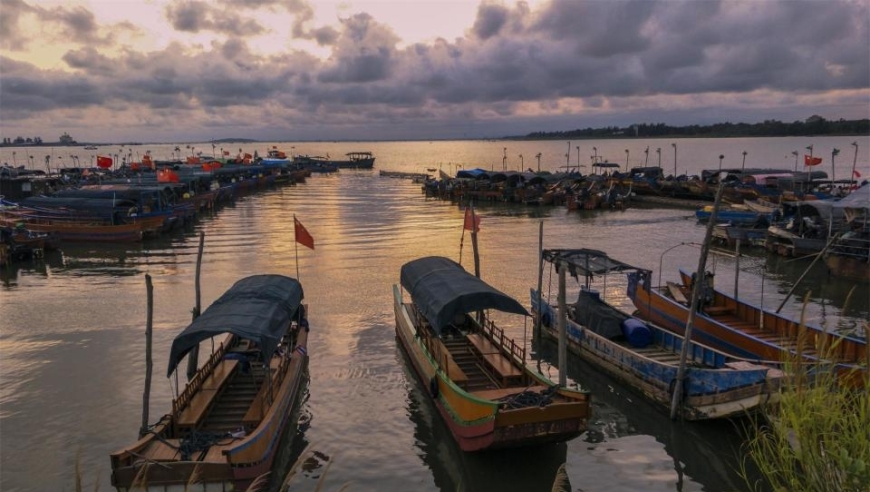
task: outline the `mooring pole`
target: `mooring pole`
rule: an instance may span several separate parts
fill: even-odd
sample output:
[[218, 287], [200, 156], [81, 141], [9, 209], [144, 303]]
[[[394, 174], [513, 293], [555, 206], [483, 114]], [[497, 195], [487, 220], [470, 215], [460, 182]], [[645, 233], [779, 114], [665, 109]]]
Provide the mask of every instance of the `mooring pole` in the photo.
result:
[[676, 418], [680, 402], [682, 398], [682, 382], [685, 376], [686, 364], [695, 314], [698, 309], [702, 290], [706, 285], [705, 274], [706, 262], [710, 246], [711, 239], [724, 189], [724, 183], [720, 181], [710, 218], [707, 224], [704, 241], [702, 247], [695, 280], [693, 283], [691, 303], [684, 334], [684, 339], [681, 350], [680, 359], [676, 380], [674, 382], [674, 390], [671, 403], [670, 416], [672, 420]]
[[564, 262], [560, 262], [557, 266], [559, 287], [558, 296], [558, 306], [559, 310], [558, 325], [558, 353], [559, 375], [559, 385], [563, 387], [567, 386], [567, 346], [566, 319], [567, 315], [566, 294], [566, 272], [567, 266]]
[[[204, 231], [201, 231], [197, 259], [195, 274], [195, 306], [192, 315], [193, 320], [197, 319], [201, 313], [201, 292], [200, 281], [201, 267], [204, 245]], [[188, 364], [186, 373], [189, 381], [195, 375], [198, 368], [198, 361], [199, 345], [197, 344], [196, 348], [190, 351], [188, 355]]]
[[542, 287], [544, 263], [543, 252], [543, 229], [544, 223], [541, 219], [539, 226], [539, 263], [537, 289], [537, 316], [535, 322], [535, 335], [538, 341], [540, 341], [541, 331], [542, 299]]
[[476, 277], [480, 278], [480, 261], [478, 249], [477, 232], [477, 224], [475, 212], [472, 205], [471, 211], [472, 221], [472, 227], [471, 234], [473, 253], [474, 269], [474, 273]]
[[737, 239], [735, 249], [735, 264], [734, 297], [736, 301], [738, 299], [739, 285], [740, 258], [741, 239]]
[[151, 275], [145, 274], [147, 306], [146, 315], [146, 367], [145, 384], [143, 396], [143, 404], [142, 421], [139, 433], [140, 437], [144, 436], [148, 431], [150, 396], [151, 377], [153, 365], [152, 358], [152, 337], [153, 315], [153, 289]]

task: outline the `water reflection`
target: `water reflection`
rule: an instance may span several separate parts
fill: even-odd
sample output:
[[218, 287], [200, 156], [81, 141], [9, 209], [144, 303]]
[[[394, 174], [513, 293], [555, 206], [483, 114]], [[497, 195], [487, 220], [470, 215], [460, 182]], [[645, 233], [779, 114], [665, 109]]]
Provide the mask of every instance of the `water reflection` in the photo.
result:
[[[585, 491], [688, 490], [729, 491], [745, 489], [745, 485], [735, 473], [739, 468], [740, 431], [744, 424], [740, 421], [672, 422], [664, 410], [652, 404], [641, 395], [577, 357], [569, 354], [567, 376], [593, 392], [593, 418], [590, 422], [590, 430], [579, 439], [568, 443], [568, 471], [573, 483], [583, 483]], [[556, 363], [558, 346], [551, 341], [545, 340], [534, 345], [544, 366]]]

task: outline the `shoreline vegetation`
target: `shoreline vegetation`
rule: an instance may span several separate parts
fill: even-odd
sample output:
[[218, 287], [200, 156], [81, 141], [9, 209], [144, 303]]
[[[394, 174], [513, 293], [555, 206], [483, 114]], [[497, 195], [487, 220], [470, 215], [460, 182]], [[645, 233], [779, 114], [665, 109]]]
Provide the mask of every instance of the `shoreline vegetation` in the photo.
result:
[[607, 139], [670, 138], [674, 137], [693, 138], [778, 137], [805, 136], [835, 136], [870, 135], [870, 119], [830, 121], [815, 115], [802, 122], [798, 121], [789, 123], [776, 120], [766, 120], [756, 124], [742, 123], [719, 123], [711, 125], [670, 126], [663, 123], [644, 124], [636, 124], [625, 127], [588, 128], [557, 132], [535, 132], [523, 136], [505, 137], [505, 139], [519, 140], [574, 139]]
[[[776, 120], [768, 120], [758, 123], [732, 123], [728, 122], [704, 125], [673, 126], [662, 123], [651, 123], [633, 124], [626, 127], [613, 126], [550, 132], [533, 132], [525, 135], [507, 136], [496, 138], [470, 138], [461, 140], [543, 140], [572, 139], [615, 139], [690, 138], [784, 137], [799, 136], [870, 136], [870, 119], [850, 120], [841, 119], [834, 121], [814, 115], [802, 122], [796, 121], [789, 123]], [[41, 137], [3, 139], [0, 147], [53, 147], [95, 145], [105, 146], [180, 143], [173, 142], [77, 142], [65, 133], [59, 141], [49, 142], [42, 141]], [[219, 144], [230, 143], [258, 143], [262, 140], [240, 137], [225, 138], [190, 142]], [[425, 139], [395, 140], [404, 141], [456, 140], [455, 138], [441, 139]], [[305, 140], [310, 142], [321, 141], [336, 141], [326, 138], [321, 140]]]

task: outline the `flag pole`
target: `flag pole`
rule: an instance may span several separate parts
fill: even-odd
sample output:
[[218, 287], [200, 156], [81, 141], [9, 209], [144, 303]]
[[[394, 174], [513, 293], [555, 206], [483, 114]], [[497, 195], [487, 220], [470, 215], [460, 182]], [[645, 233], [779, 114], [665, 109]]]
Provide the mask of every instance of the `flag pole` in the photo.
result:
[[[465, 226], [465, 219], [463, 219], [463, 224], [461, 237], [460, 242], [459, 259], [459, 263], [461, 266], [462, 262], [462, 255], [464, 242]], [[467, 210], [463, 213], [467, 216], [468, 213]]]
[[296, 279], [299, 280], [299, 272], [298, 251], [298, 242], [296, 239], [296, 226], [297, 220], [295, 214], [293, 214], [294, 224], [294, 249], [295, 253], [296, 275]]

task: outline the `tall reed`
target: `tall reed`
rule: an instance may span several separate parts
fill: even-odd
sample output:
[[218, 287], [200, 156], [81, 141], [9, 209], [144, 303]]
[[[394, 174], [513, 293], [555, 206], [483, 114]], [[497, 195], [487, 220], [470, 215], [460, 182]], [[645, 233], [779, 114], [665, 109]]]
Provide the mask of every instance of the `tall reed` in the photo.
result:
[[[783, 364], [789, 380], [777, 405], [766, 407], [763, 419], [754, 419], [749, 427], [741, 473], [751, 490], [797, 491], [818, 492], [842, 491], [870, 492], [870, 381], [866, 372], [870, 361], [864, 361], [864, 374], [851, 377], [863, 378], [863, 388], [857, 389], [843, 382], [843, 375], [836, 372], [834, 358], [838, 345], [837, 341], [827, 347], [821, 340], [812, 339], [805, 329], [802, 312], [798, 349]], [[768, 484], [750, 482], [746, 460], [751, 460]], [[819, 356], [818, 362], [808, 364], [802, 360], [804, 352], [813, 348]], [[870, 330], [870, 323], [864, 321], [865, 338]]]

